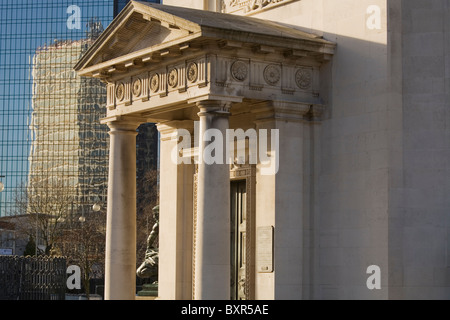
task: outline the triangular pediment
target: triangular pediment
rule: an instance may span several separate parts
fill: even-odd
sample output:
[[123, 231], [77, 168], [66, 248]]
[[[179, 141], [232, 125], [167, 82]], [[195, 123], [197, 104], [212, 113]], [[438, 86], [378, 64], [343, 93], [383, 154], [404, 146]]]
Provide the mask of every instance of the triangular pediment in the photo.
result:
[[101, 76], [106, 72], [112, 72], [119, 71], [129, 65], [146, 63], [153, 60], [157, 62], [179, 52], [185, 48], [201, 47], [204, 41], [214, 40], [233, 46], [238, 45], [284, 48], [288, 50], [302, 54], [319, 54], [326, 55], [333, 54], [335, 45], [315, 35], [294, 28], [270, 21], [253, 18], [181, 7], [170, 6], [137, 1], [131, 1], [113, 21], [81, 59], [74, 68], [81, 76]]
[[92, 62], [94, 64], [100, 63], [109, 60], [161, 44], [176, 40], [188, 36], [194, 31], [183, 29], [154, 18], [145, 19], [141, 13], [133, 12], [124, 24], [120, 26], [104, 44], [100, 55], [96, 55]]
[[145, 2], [131, 1], [127, 6], [113, 21], [97, 40], [75, 67], [76, 70], [85, 69], [109, 61], [113, 61], [117, 58], [127, 56], [166, 43], [175, 43], [179, 40], [200, 32], [201, 28], [197, 24], [157, 9]]

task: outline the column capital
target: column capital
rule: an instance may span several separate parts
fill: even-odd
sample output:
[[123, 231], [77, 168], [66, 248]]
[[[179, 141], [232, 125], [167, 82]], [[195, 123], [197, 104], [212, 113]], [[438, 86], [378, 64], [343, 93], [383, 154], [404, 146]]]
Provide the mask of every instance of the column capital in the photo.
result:
[[107, 124], [110, 129], [110, 133], [120, 131], [136, 131], [138, 127], [142, 124], [147, 122], [146, 118], [130, 116], [122, 116], [118, 115], [120, 116], [113, 116], [104, 118], [99, 121], [103, 124]]
[[252, 113], [255, 114], [255, 123], [267, 121], [277, 120], [297, 122], [301, 122], [305, 120], [308, 114], [314, 106], [311, 104], [299, 102], [279, 101], [264, 101], [252, 105], [251, 110]]
[[196, 102], [197, 107], [198, 107], [200, 112], [198, 114], [199, 118], [200, 117], [208, 115], [225, 116], [229, 116], [232, 105], [232, 101], [216, 100], [204, 100]]
[[178, 129], [183, 129], [187, 130], [192, 134], [194, 134], [194, 129], [195, 125], [193, 120], [172, 120], [174, 121], [169, 121], [161, 122], [156, 124], [157, 129], [160, 133], [161, 137], [160, 136], [161, 141], [170, 140], [173, 136], [173, 134], [177, 132]]

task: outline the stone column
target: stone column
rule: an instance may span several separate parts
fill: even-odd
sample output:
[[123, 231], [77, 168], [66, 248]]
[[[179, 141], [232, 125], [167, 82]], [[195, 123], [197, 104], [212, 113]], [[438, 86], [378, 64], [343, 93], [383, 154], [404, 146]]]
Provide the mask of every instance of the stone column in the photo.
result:
[[160, 133], [160, 170], [161, 174], [160, 185], [160, 213], [159, 236], [159, 259], [158, 282], [158, 298], [165, 300], [177, 300], [192, 299], [192, 278], [193, 214], [193, 189], [194, 165], [192, 161], [178, 163], [177, 159], [173, 159], [174, 153], [177, 148], [178, 139], [177, 132], [182, 130], [188, 133], [188, 137], [183, 136], [184, 144], [191, 146], [191, 139], [194, 129], [193, 121], [184, 120], [180, 121], [170, 121], [162, 123], [158, 123], [157, 127]]
[[[229, 166], [226, 162], [225, 147], [226, 130], [229, 126], [228, 116], [231, 104], [227, 102], [217, 101], [202, 101], [197, 103], [199, 110], [200, 123], [199, 136], [199, 159], [198, 170], [196, 232], [195, 245], [195, 287], [195, 299], [201, 299], [230, 300], [230, 179]], [[206, 137], [210, 133], [215, 135], [215, 140], [211, 141]], [[208, 163], [211, 155], [215, 156], [215, 163]], [[216, 147], [214, 153], [210, 152], [213, 142]], [[218, 157], [221, 151], [223, 156]]]
[[105, 300], [135, 300], [136, 274], [136, 138], [138, 126], [142, 123], [141, 119], [126, 117], [115, 117], [102, 120], [110, 127], [110, 147], [107, 216], [105, 268]]

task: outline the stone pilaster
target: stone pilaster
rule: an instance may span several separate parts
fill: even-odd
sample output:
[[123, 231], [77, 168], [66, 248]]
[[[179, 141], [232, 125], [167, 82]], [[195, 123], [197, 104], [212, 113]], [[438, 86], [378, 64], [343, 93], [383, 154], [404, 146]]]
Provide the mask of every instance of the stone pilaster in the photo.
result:
[[[302, 299], [303, 280], [302, 276], [304, 261], [303, 251], [304, 237], [304, 204], [307, 200], [305, 196], [306, 188], [304, 177], [310, 173], [305, 171], [303, 165], [304, 158], [309, 156], [304, 147], [305, 117], [311, 108], [308, 104], [271, 101], [257, 104], [253, 106], [252, 110], [255, 114], [255, 122], [260, 140], [267, 129], [267, 149], [272, 163], [271, 170], [267, 170], [267, 165], [259, 161], [257, 166], [256, 183], [257, 200], [256, 205], [256, 229], [263, 227], [274, 227], [272, 269], [266, 270], [259, 267], [258, 256], [256, 266], [256, 299]], [[280, 139], [271, 141], [276, 129]], [[256, 239], [256, 253], [262, 244]], [[259, 153], [261, 159], [261, 143]], [[279, 163], [273, 167], [273, 162]]]

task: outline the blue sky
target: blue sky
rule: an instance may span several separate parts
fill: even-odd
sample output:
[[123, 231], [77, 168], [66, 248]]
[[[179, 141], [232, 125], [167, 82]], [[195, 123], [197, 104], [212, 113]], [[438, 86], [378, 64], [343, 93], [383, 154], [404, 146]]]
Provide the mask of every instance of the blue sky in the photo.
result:
[[[5, 174], [6, 178], [1, 178], [5, 185], [5, 191], [0, 194], [0, 216], [5, 215], [5, 208], [12, 205], [12, 198], [15, 188], [26, 181], [28, 166], [27, 160], [30, 146], [28, 123], [31, 112], [32, 84], [31, 71], [31, 63], [33, 55], [38, 47], [53, 43], [55, 39], [62, 40], [73, 40], [85, 38], [86, 24], [91, 18], [96, 17], [100, 20], [105, 28], [112, 21], [113, 11], [113, 0], [0, 0], [0, 176]], [[79, 20], [80, 29], [73, 28]], [[68, 22], [72, 27], [68, 27]]]

